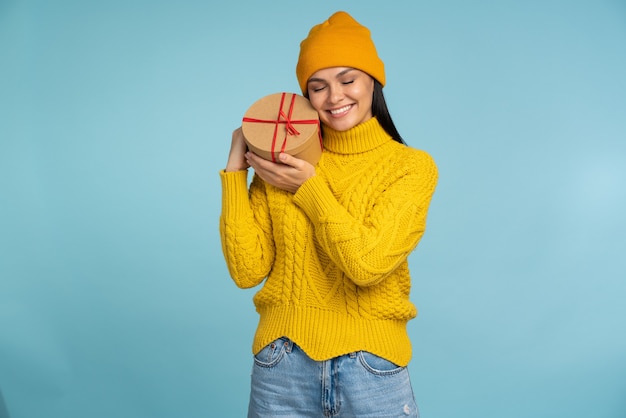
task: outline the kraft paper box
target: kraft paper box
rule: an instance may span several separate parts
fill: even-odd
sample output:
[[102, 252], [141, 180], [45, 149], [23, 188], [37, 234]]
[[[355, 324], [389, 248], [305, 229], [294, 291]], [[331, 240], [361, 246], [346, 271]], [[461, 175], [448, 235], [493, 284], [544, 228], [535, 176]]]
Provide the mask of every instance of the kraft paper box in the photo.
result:
[[282, 152], [307, 161], [314, 165], [319, 161], [323, 149], [318, 113], [311, 105], [308, 99], [303, 96], [293, 93], [276, 93], [264, 97], [254, 103], [246, 112], [242, 121], [242, 131], [249, 150], [270, 161], [278, 162], [278, 155]]

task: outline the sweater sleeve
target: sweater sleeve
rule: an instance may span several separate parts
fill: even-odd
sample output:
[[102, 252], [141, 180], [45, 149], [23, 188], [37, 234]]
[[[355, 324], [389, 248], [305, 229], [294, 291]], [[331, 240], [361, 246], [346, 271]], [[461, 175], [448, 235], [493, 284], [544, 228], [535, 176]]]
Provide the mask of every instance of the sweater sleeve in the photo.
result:
[[357, 219], [339, 203], [323, 179], [319, 176], [313, 177], [303, 184], [294, 196], [294, 200], [307, 215], [313, 224], [318, 241], [329, 256], [350, 279], [360, 286], [368, 286], [377, 284], [400, 265], [417, 245], [425, 230], [428, 207], [435, 189], [438, 175], [435, 163], [427, 153], [419, 151], [401, 173], [395, 171], [391, 174], [392, 178], [387, 186], [373, 198], [370, 206], [371, 210], [362, 220]]
[[254, 177], [249, 190], [247, 184], [247, 171], [230, 172], [220, 171], [222, 190], [222, 210], [220, 218], [220, 232], [222, 249], [230, 275], [238, 287], [245, 288], [253, 287], [261, 283], [268, 274], [273, 263], [275, 254], [271, 222], [263, 182]]

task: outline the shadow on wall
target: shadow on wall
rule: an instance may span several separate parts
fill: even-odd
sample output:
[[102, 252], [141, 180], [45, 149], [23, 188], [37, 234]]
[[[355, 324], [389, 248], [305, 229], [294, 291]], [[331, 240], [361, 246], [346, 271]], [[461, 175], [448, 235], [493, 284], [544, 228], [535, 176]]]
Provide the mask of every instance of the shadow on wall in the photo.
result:
[[2, 396], [2, 392], [0, 389], [0, 418], [10, 418], [10, 416], [8, 412], [8, 410], [4, 401], [3, 394]]

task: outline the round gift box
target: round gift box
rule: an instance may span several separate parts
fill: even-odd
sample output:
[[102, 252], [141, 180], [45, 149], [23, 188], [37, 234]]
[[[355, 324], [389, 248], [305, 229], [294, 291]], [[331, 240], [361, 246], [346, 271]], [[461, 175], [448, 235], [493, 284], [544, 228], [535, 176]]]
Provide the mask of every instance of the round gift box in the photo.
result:
[[278, 155], [282, 152], [307, 161], [314, 165], [319, 161], [322, 151], [322, 145], [318, 113], [311, 105], [308, 99], [303, 96], [293, 93], [276, 93], [261, 98], [248, 108], [242, 121], [242, 130], [246, 143], [251, 151], [265, 159], [276, 162], [278, 161]]

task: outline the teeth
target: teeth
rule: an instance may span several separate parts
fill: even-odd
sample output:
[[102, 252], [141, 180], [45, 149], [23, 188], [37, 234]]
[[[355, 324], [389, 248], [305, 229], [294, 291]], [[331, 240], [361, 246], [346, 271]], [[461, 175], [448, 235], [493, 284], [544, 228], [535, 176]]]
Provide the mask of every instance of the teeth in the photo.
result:
[[334, 115], [335, 114], [343, 113], [344, 112], [348, 110], [351, 106], [352, 105], [347, 105], [343, 107], [338, 109], [332, 110], [330, 110], [330, 113]]

